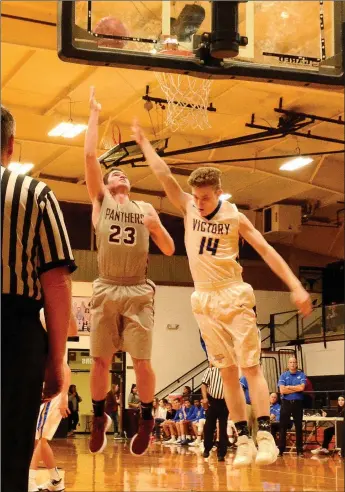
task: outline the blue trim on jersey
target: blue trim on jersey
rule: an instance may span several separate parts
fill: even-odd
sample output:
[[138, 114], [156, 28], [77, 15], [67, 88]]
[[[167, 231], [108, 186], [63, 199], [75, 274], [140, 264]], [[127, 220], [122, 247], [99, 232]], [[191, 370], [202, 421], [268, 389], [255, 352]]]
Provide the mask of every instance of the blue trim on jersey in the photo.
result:
[[[47, 419], [48, 414], [51, 403], [50, 401], [46, 403], [45, 403], [43, 408], [41, 412], [40, 411], [39, 420], [37, 426], [37, 431], [40, 432], [40, 437], [42, 437], [43, 431], [44, 426]], [[42, 418], [43, 416], [43, 420]]]

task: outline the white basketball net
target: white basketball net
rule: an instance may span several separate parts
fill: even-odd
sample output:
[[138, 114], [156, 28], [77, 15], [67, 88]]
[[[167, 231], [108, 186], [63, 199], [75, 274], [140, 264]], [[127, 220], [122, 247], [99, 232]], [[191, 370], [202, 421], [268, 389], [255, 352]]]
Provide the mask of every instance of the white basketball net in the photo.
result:
[[201, 79], [185, 75], [161, 72], [157, 72], [156, 77], [164, 94], [167, 101], [166, 115], [166, 123], [173, 132], [186, 128], [199, 129], [203, 130], [210, 127], [207, 108], [212, 81], [207, 79]]

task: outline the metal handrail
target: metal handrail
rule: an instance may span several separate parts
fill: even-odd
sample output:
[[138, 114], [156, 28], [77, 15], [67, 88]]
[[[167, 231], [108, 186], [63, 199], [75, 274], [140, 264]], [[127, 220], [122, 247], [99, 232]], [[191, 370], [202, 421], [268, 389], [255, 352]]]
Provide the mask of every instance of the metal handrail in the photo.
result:
[[[192, 380], [198, 375], [202, 373], [205, 369], [204, 368], [200, 370], [197, 374], [194, 374], [188, 378], [188, 374], [196, 370], [199, 366], [206, 365], [204, 364], [209, 362], [206, 358], [205, 360], [194, 367], [176, 379], [168, 385], [157, 392], [156, 396], [166, 392], [166, 394], [169, 394], [169, 389], [173, 386], [179, 384], [179, 387], [180, 386], [187, 383]], [[164, 396], [162, 396], [164, 399], [165, 394]]]

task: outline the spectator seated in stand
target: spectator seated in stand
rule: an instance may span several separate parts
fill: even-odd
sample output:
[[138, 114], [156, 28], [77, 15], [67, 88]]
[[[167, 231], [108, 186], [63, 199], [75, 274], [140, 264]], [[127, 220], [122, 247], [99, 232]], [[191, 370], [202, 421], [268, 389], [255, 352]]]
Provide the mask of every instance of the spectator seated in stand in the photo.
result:
[[167, 400], [163, 399], [161, 399], [157, 403], [153, 413], [155, 425], [154, 429], [156, 440], [159, 441], [161, 437], [161, 426], [164, 421], [166, 421], [167, 415], [167, 407], [166, 409]]
[[[335, 433], [335, 426], [333, 425], [328, 427], [324, 430], [324, 434], [322, 446], [318, 448], [311, 451], [312, 454], [317, 455], [325, 455], [329, 454], [329, 446]], [[338, 397], [337, 416], [340, 417], [344, 417], [345, 405], [344, 407], [345, 400], [343, 395]], [[323, 417], [327, 417], [327, 412], [322, 412]]]
[[273, 392], [270, 396], [270, 412], [271, 428], [271, 432], [276, 441], [276, 437], [280, 430], [280, 413], [281, 407], [277, 393]]
[[169, 427], [171, 438], [169, 441], [166, 441], [166, 444], [178, 444], [182, 441], [179, 423], [184, 420], [186, 419], [186, 415], [185, 410], [181, 405], [180, 401], [179, 400], [175, 400], [176, 409], [176, 413], [174, 419], [166, 422]]
[[205, 410], [203, 406], [203, 403], [199, 400], [195, 399], [193, 404], [197, 407], [196, 408], [195, 416], [191, 423], [192, 423], [193, 431], [196, 438], [193, 442], [189, 443], [189, 446], [196, 446], [196, 447], [201, 445], [203, 434], [203, 429], [206, 421], [206, 417]]
[[175, 416], [176, 412], [175, 404], [174, 401], [172, 405], [168, 400], [165, 407], [167, 411], [166, 418], [166, 420], [161, 424], [161, 428], [163, 432], [163, 439], [166, 440], [170, 440], [172, 436], [171, 436], [169, 427], [168, 422], [173, 420]]
[[[192, 442], [192, 438], [193, 430], [192, 422], [196, 415], [197, 407], [191, 404], [190, 400], [185, 400], [184, 410], [186, 416], [184, 420], [179, 422], [181, 439], [181, 445], [187, 445]], [[200, 401], [199, 404], [200, 406]]]
[[190, 387], [188, 386], [186, 386], [183, 388], [182, 397], [184, 401], [187, 399], [191, 402], [192, 391]]

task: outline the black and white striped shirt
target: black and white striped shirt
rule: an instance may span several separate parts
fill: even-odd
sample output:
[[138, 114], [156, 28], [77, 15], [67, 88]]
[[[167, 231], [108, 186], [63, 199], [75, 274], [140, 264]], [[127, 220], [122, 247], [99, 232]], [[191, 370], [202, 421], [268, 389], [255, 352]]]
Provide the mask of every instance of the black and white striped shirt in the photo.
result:
[[61, 210], [57, 200], [53, 193], [47, 185], [30, 177], [16, 174], [1, 166], [1, 243], [2, 251], [1, 260], [2, 294], [18, 295], [42, 302], [42, 288], [39, 278], [41, 274], [51, 269], [62, 266], [68, 266], [71, 272], [76, 269], [73, 255]]
[[203, 376], [202, 383], [207, 385], [207, 391], [210, 396], [217, 399], [223, 399], [224, 397], [223, 383], [219, 369], [215, 367], [211, 367], [206, 370]]

